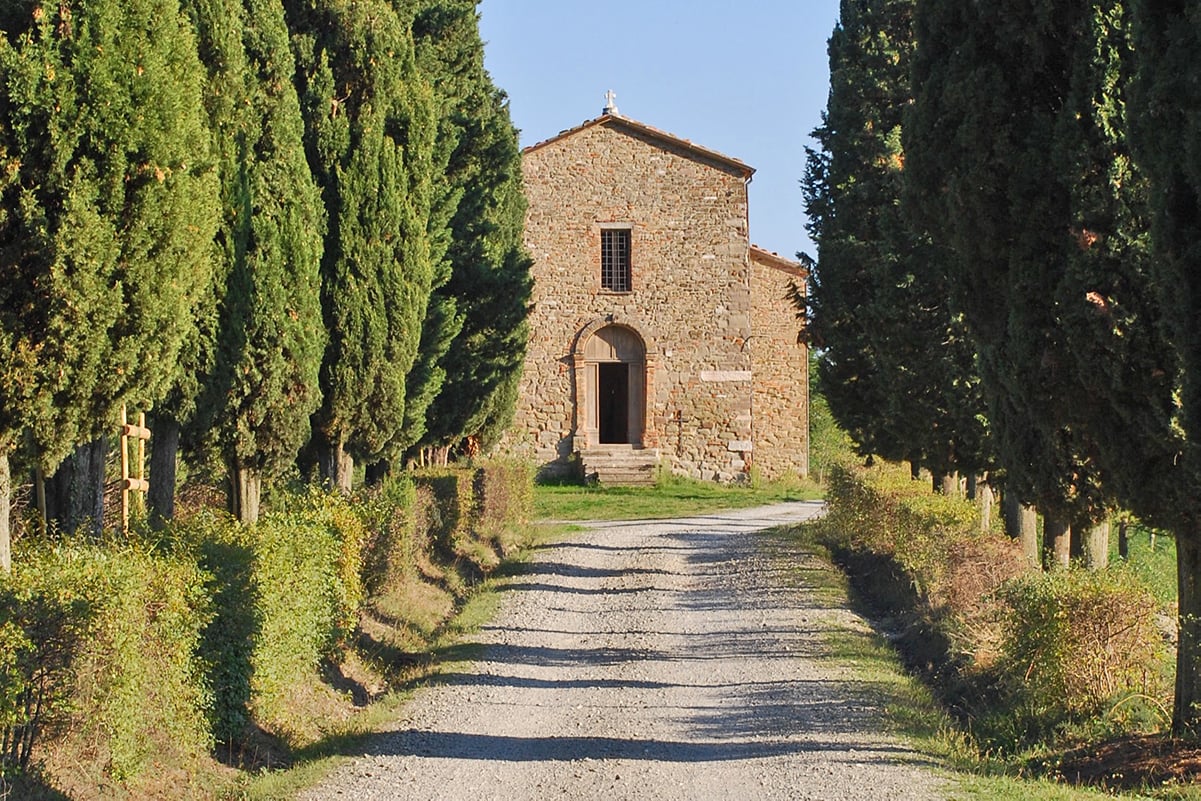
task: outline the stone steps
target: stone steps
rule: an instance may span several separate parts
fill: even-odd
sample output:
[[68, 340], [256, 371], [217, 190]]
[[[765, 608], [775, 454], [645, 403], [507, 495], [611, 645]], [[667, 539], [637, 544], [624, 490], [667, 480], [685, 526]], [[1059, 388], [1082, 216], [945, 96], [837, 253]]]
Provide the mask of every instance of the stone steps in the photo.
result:
[[655, 483], [659, 458], [658, 449], [635, 448], [631, 446], [605, 446], [588, 449], [580, 452], [585, 480], [609, 486], [651, 486]]

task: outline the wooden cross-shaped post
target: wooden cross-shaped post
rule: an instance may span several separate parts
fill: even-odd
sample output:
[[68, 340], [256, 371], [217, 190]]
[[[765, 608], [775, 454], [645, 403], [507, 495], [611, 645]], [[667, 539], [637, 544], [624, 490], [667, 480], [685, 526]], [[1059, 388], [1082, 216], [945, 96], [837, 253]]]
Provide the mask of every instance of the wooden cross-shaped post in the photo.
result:
[[[122, 532], [128, 535], [131, 503], [130, 492], [146, 493], [149, 489], [149, 483], [145, 477], [145, 442], [150, 438], [151, 432], [146, 426], [145, 413], [140, 413], [137, 425], [129, 425], [125, 404], [121, 409], [121, 429], [120, 442], [122, 477]], [[136, 476], [132, 474], [129, 443], [131, 437], [136, 439], [137, 445], [136, 468]]]

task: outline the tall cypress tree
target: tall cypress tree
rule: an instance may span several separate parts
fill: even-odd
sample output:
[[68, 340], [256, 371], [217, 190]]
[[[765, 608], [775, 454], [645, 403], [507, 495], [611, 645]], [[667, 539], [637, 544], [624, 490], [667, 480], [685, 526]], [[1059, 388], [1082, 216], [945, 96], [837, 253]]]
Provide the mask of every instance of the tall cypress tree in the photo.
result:
[[1093, 5], [1083, 0], [1009, 0], [988, 4], [933, 0], [919, 4], [917, 18], [918, 47], [913, 74], [916, 98], [905, 125], [909, 209], [957, 258], [949, 274], [953, 304], [962, 311], [978, 350], [982, 384], [1008, 490], [1056, 520], [1074, 524], [1077, 530], [1105, 517], [1112, 503], [1096, 459], [1096, 441], [1080, 422], [1078, 406], [1104, 408], [1102, 400], [1085, 396], [1079, 378], [1079, 355], [1067, 334], [1065, 309], [1081, 302], [1087, 292], [1071, 269], [1079, 244], [1069, 233], [1079, 225], [1073, 186], [1079, 176], [1065, 165], [1084, 158], [1080, 143], [1068, 144], [1063, 139], [1065, 121], [1075, 113], [1070, 100], [1078, 84], [1090, 77], [1078, 75], [1078, 53], [1098, 44], [1089, 23]]
[[445, 379], [428, 412], [427, 430], [419, 445], [452, 448], [470, 436], [483, 448], [492, 445], [511, 420], [515, 406], [517, 384], [528, 338], [526, 322], [532, 289], [530, 261], [522, 246], [525, 208], [518, 143], [503, 93], [495, 87], [485, 68], [475, 0], [418, 0], [413, 26], [421, 66], [435, 83], [443, 106], [443, 138], [454, 143], [445, 174], [452, 188], [460, 197], [450, 222], [451, 232], [448, 253], [450, 268], [448, 282], [436, 294], [438, 314], [430, 314], [430, 333], [451, 331], [441, 320], [450, 319], [447, 310], [454, 309], [459, 329], [437, 364]]
[[[1195, 735], [1201, 727], [1201, 504], [1201, 251], [1201, 123], [1194, 112], [1201, 102], [1201, 67], [1195, 59], [1201, 42], [1201, 4], [1192, 0], [1139, 0], [1133, 4], [1137, 75], [1131, 90], [1130, 132], [1137, 163], [1149, 180], [1154, 257], [1140, 286], [1151, 297], [1142, 299], [1159, 314], [1160, 326], [1130, 326], [1128, 309], [1133, 303], [1117, 303], [1103, 294], [1108, 313], [1121, 325], [1110, 339], [1139, 381], [1143, 392], [1117, 398], [1129, 422], [1126, 449], [1109, 439], [1105, 449], [1127, 500], [1147, 518], [1173, 530], [1176, 536], [1179, 616], [1173, 733]], [[1132, 346], [1125, 332], [1143, 333]]]
[[206, 101], [217, 142], [222, 188], [222, 224], [218, 236], [222, 282], [209, 365], [193, 428], [228, 467], [233, 509], [245, 523], [257, 520], [261, 482], [291, 463], [309, 435], [309, 418], [320, 402], [318, 372], [325, 343], [319, 293], [324, 211], [304, 153], [303, 130], [286, 25], [280, 0], [226, 0], [216, 3], [185, 0], [199, 30], [202, 55], [209, 72]]
[[[456, 37], [456, 25], [445, 25], [446, 10], [438, 0], [403, 0], [396, 3], [398, 13], [413, 35], [418, 68], [434, 88], [439, 116], [433, 160], [433, 193], [429, 226], [432, 270], [431, 291], [416, 359], [406, 378], [406, 403], [403, 426], [389, 449], [389, 457], [399, 457], [419, 442], [428, 432], [430, 407], [442, 389], [446, 376], [442, 361], [451, 345], [462, 329], [463, 318], [457, 309], [457, 299], [445, 289], [453, 268], [448, 251], [452, 241], [451, 220], [457, 212], [465, 190], [454, 178], [449, 164], [462, 134], [453, 117], [457, 106], [455, 94], [460, 83], [456, 64], [448, 66], [438, 56]], [[431, 17], [437, 20], [431, 27]]]
[[434, 276], [430, 224], [435, 194], [433, 164], [437, 119], [432, 90], [418, 72], [410, 34], [391, 3], [375, 0], [348, 4], [334, 0], [286, 0], [285, 7], [296, 59], [298, 92], [305, 121], [306, 154], [329, 216], [322, 263], [322, 314], [330, 338], [321, 369], [322, 405], [312, 420], [323, 474], [336, 486], [350, 489], [352, 457], [372, 461], [385, 455], [404, 427], [407, 377], [416, 360]]
[[8, 34], [0, 45], [4, 154], [8, 167], [0, 235], [0, 251], [10, 272], [0, 294], [11, 345], [0, 358], [6, 406], [20, 417], [7, 429], [26, 427], [42, 467], [50, 473], [79, 444], [96, 440], [114, 427], [118, 407], [127, 401], [144, 408], [161, 399], [176, 379], [174, 366], [195, 325], [193, 311], [212, 279], [211, 241], [216, 225], [216, 177], [210, 163], [210, 139], [201, 104], [202, 75], [192, 31], [175, 0], [98, 0], [7, 5], [2, 22]]
[[906, 160], [901, 144], [902, 112], [911, 99], [909, 71], [913, 47], [912, 22], [915, 0], [845, 1], [829, 44], [831, 89], [823, 123], [813, 134], [821, 149], [809, 151], [804, 187], [811, 234], [819, 247], [808, 306], [809, 332], [820, 349], [819, 386], [839, 424], [852, 434], [861, 452], [921, 462], [938, 474], [986, 467], [986, 428], [974, 373], [974, 349], [959, 320], [949, 309], [945, 263], [949, 256], [912, 228], [899, 207]]

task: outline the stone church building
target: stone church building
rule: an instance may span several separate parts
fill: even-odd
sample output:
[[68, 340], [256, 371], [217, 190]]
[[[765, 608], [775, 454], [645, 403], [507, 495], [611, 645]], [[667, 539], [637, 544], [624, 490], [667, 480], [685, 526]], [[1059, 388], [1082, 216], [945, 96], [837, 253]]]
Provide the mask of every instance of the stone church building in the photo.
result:
[[766, 478], [808, 473], [808, 384], [806, 347], [798, 343], [797, 312], [786, 296], [790, 283], [804, 284], [806, 276], [800, 265], [749, 243], [748, 186], [754, 170], [740, 161], [618, 114], [611, 96], [603, 115], [524, 150], [523, 167], [528, 204], [525, 244], [534, 260], [534, 307], [530, 317], [530, 340], [514, 423], [503, 444], [509, 452], [536, 461], [544, 475], [577, 473], [609, 484], [650, 482], [659, 468], [707, 480], [737, 481], [755, 472]]

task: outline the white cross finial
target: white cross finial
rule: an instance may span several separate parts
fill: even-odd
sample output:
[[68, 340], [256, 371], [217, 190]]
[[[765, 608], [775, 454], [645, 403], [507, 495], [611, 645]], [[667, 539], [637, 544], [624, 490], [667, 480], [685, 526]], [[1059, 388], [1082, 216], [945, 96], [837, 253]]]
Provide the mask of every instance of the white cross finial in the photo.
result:
[[606, 114], [619, 114], [618, 109], [615, 103], [616, 93], [610, 89], [605, 93], [606, 101], [606, 105], [602, 112]]

